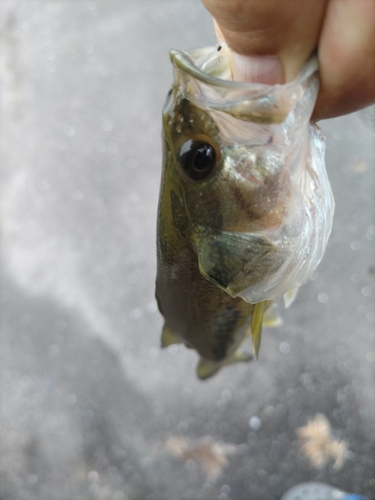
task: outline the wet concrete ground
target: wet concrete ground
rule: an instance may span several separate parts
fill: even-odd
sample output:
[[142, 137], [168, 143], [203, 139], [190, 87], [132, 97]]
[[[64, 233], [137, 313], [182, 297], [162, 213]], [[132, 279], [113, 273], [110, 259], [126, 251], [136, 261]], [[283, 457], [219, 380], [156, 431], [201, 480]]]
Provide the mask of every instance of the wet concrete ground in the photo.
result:
[[[198, 1], [40, 1], [0, 1], [1, 83], [2, 259], [0, 457], [0, 500], [213, 500], [278, 500], [287, 489], [301, 481], [317, 480], [375, 498], [374, 268], [374, 205], [375, 107], [320, 124], [327, 136], [327, 166], [336, 200], [334, 228], [324, 259], [289, 311], [279, 307], [285, 323], [276, 329], [265, 330], [259, 363], [229, 367], [204, 384], [195, 378], [196, 354], [180, 346], [159, 350], [161, 319], [154, 300], [156, 213], [161, 165], [160, 117], [163, 101], [172, 79], [167, 49], [203, 46], [215, 42], [210, 18]], [[326, 453], [319, 468], [301, 449], [296, 431], [321, 412], [332, 425], [332, 435], [320, 439], [346, 443], [340, 469]]]

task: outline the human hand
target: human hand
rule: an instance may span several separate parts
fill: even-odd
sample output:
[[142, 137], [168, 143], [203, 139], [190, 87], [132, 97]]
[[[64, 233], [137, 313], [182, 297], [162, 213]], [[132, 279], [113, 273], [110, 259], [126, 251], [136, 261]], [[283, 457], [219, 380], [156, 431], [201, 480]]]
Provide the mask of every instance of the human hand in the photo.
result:
[[320, 68], [321, 86], [312, 119], [317, 120], [342, 115], [355, 111], [375, 102], [375, 0], [201, 0], [215, 19], [219, 38], [223, 38], [234, 52], [233, 57], [233, 71], [235, 80], [274, 84], [292, 80], [313, 52], [317, 49]]

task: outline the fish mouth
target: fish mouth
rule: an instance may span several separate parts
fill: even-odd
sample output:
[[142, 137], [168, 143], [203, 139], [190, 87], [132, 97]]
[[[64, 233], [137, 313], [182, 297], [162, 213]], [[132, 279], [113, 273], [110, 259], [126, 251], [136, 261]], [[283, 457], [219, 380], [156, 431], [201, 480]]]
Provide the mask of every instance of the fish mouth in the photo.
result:
[[309, 59], [295, 79], [289, 82], [282, 84], [271, 85], [249, 82], [233, 81], [231, 76], [230, 67], [230, 50], [226, 44], [222, 44], [219, 52], [216, 47], [212, 46], [184, 51], [173, 49], [170, 50], [170, 56], [172, 64], [178, 69], [182, 70], [199, 80], [210, 85], [233, 90], [244, 89], [254, 92], [260, 92], [263, 94], [268, 90], [275, 87], [280, 88], [289, 89], [301, 84], [318, 70], [318, 62], [315, 54]]
[[239, 119], [259, 123], [282, 123], [300, 100], [303, 99], [305, 87], [310, 87], [312, 82], [315, 91], [317, 94], [319, 83], [317, 56], [312, 57], [304, 66], [295, 79], [284, 84], [271, 85], [249, 82], [243, 82], [233, 81], [230, 68], [230, 49], [224, 44], [219, 52], [216, 47], [208, 47], [186, 51], [170, 50], [170, 57], [175, 70], [176, 79], [180, 81], [188, 99], [195, 104], [206, 109], [226, 112]]

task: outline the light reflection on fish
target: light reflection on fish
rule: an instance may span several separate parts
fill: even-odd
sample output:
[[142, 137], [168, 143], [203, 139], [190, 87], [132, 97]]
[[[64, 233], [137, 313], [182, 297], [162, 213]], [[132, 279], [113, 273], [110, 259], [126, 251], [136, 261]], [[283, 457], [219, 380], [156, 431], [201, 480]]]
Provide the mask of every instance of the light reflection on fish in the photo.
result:
[[175, 80], [166, 102], [163, 113], [164, 164], [158, 214], [158, 265], [156, 293], [159, 308], [165, 320], [162, 336], [162, 346], [181, 342], [197, 351], [201, 357], [197, 370], [198, 377], [204, 379], [216, 373], [223, 365], [236, 361], [248, 361], [252, 356], [240, 350], [240, 346], [251, 329], [254, 354], [258, 355], [260, 345], [262, 324], [274, 324], [279, 321], [271, 307], [272, 301], [285, 294], [290, 299], [311, 274], [322, 258], [331, 228], [333, 209], [333, 200], [324, 165], [324, 140], [316, 127], [308, 125], [319, 85], [316, 59], [311, 60], [293, 82], [284, 85], [268, 86], [229, 81], [229, 53], [227, 47], [218, 54], [214, 47], [186, 52], [171, 51]]

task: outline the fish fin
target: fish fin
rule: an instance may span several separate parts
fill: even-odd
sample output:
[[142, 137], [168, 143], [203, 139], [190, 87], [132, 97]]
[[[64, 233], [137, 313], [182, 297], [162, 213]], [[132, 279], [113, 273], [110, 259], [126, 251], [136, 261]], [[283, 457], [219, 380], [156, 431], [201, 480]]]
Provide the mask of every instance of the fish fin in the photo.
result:
[[245, 329], [245, 332], [244, 337], [246, 338], [250, 336], [251, 334], [251, 325], [247, 325], [249, 326]]
[[263, 315], [264, 309], [265, 301], [262, 301], [255, 304], [252, 315], [251, 325], [252, 341], [255, 358], [258, 359], [258, 356], [261, 342], [262, 326]]
[[236, 297], [244, 290], [260, 282], [269, 274], [282, 265], [284, 256], [276, 246], [266, 238], [250, 233], [243, 233], [219, 231], [204, 227], [198, 226], [194, 237], [197, 252], [200, 272], [204, 277], [224, 290], [232, 297]]
[[168, 327], [164, 324], [162, 331], [161, 340], [161, 347], [164, 348], [170, 346], [168, 345], [176, 344], [180, 344], [181, 342], [171, 331]]
[[197, 366], [197, 375], [199, 379], [204, 380], [212, 376], [218, 372], [221, 367], [221, 363], [210, 361], [208, 360], [200, 359]]
[[273, 305], [270, 307], [264, 312], [262, 324], [263, 327], [275, 327], [280, 326], [283, 322], [282, 318], [279, 314], [276, 308]]
[[228, 364], [240, 362], [248, 362], [252, 360], [253, 358], [252, 354], [246, 351], [243, 351], [238, 349], [224, 364]]
[[292, 305], [295, 300], [298, 293], [299, 287], [295, 287], [286, 292], [283, 296], [284, 304], [285, 308], [287, 309]]
[[227, 359], [221, 362], [217, 362], [201, 359], [200, 360], [197, 366], [197, 375], [199, 379], [204, 380], [212, 376], [218, 372], [222, 367], [232, 363], [243, 362], [250, 362], [253, 358], [252, 354], [238, 349], [234, 354]]
[[218, 372], [222, 367], [232, 363], [243, 362], [250, 362], [253, 358], [252, 354], [238, 349], [234, 354], [227, 359], [221, 362], [209, 361], [201, 358], [197, 366], [197, 375], [199, 379], [204, 380], [212, 376]]

